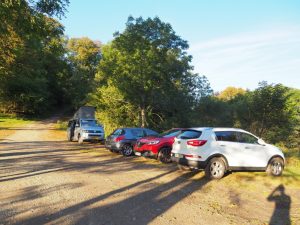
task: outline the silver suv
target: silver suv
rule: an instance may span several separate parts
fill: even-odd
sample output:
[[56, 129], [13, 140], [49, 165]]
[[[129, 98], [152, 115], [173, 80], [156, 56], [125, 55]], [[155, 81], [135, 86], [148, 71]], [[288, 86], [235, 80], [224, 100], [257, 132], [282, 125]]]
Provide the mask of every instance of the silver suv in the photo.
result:
[[180, 167], [184, 169], [186, 168], [205, 169], [206, 176], [213, 179], [221, 179], [227, 171], [239, 170], [240, 171], [265, 171], [271, 175], [278, 176], [282, 174], [284, 167], [285, 158], [281, 150], [275, 146], [266, 143], [261, 139], [250, 133], [242, 129], [230, 128], [200, 128], [185, 129], [180, 135], [175, 138], [172, 149], [172, 160], [178, 163]]

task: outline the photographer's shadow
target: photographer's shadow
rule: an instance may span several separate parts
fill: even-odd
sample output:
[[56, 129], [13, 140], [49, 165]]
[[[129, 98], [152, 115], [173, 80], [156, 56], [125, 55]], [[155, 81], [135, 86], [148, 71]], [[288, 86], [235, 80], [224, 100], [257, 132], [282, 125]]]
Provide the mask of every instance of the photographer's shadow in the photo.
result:
[[268, 197], [267, 200], [270, 201], [274, 201], [275, 203], [275, 208], [272, 216], [269, 223], [271, 225], [290, 225], [291, 223], [290, 217], [291, 197], [285, 193], [285, 187], [281, 184], [275, 189], [273, 191]]

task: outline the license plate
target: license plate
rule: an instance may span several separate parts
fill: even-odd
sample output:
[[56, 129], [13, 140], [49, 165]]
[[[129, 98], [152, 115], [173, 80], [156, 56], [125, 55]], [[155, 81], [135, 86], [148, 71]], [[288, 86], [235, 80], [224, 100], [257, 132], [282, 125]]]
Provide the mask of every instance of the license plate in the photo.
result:
[[183, 155], [181, 154], [176, 153], [173, 155], [177, 158], [183, 158]]
[[95, 139], [100, 139], [96, 136], [93, 136], [92, 139], [97, 140]]
[[135, 155], [140, 156], [141, 156], [141, 152], [135, 152]]

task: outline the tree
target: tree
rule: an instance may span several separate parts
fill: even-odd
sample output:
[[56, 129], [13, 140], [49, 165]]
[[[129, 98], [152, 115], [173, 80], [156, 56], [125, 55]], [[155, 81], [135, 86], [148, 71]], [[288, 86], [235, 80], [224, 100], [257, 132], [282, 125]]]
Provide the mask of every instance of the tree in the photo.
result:
[[93, 41], [88, 38], [84, 37], [85, 38], [71, 38], [67, 44], [68, 60], [70, 64], [71, 68], [72, 75], [69, 81], [69, 97], [72, 101], [72, 104], [75, 108], [85, 104], [87, 100], [87, 96], [93, 89], [95, 76], [99, 62], [101, 58], [101, 48], [100, 44]]
[[265, 82], [260, 82], [258, 88], [252, 92], [248, 92], [243, 96], [241, 96], [235, 100], [236, 121], [237, 119], [241, 125], [241, 126], [249, 130], [257, 135], [266, 139], [274, 143], [284, 140], [288, 137], [293, 126], [292, 113], [288, 106], [289, 95], [288, 94], [288, 88], [280, 84], [268, 84]]
[[1, 26], [0, 30], [0, 105], [7, 111], [12, 111], [26, 113], [33, 113], [40, 112], [56, 104], [61, 101], [63, 94], [63, 85], [66, 74], [66, 69], [67, 65], [64, 59], [63, 34], [64, 30], [61, 24], [49, 16], [54, 15], [58, 16], [63, 15], [64, 8], [69, 1], [56, 0], [51, 0], [29, 1], [21, 0], [11, 1], [5, 0], [0, 3]]
[[237, 95], [242, 95], [246, 93], [246, 91], [245, 90], [241, 88], [238, 88], [230, 86], [226, 88], [217, 95], [217, 99], [218, 98], [222, 100], [226, 101], [234, 99]]
[[171, 119], [182, 124], [187, 124], [188, 112], [195, 100], [196, 95], [195, 91], [202, 91], [200, 76], [192, 73], [191, 58], [187, 53], [188, 46], [187, 42], [175, 34], [170, 24], [162, 22], [158, 17], [153, 19], [149, 18], [145, 20], [142, 17], [135, 19], [129, 16], [124, 33], [115, 33], [115, 39], [107, 46], [103, 48], [102, 57], [100, 64], [98, 76], [103, 85], [110, 86], [114, 86], [122, 95], [127, 102], [138, 109], [141, 126], [151, 125], [157, 127], [163, 124], [169, 124], [166, 120]]

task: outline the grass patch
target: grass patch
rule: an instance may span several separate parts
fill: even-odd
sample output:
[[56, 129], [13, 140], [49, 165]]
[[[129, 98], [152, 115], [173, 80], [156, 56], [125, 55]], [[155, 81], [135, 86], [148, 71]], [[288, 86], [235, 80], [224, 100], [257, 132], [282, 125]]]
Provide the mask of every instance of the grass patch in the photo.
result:
[[56, 124], [55, 123], [55, 128], [59, 130], [67, 130], [68, 125], [68, 121], [66, 121], [58, 120]]
[[20, 128], [25, 126], [28, 124], [33, 122], [33, 120], [28, 119], [24, 118], [20, 118], [13, 115], [8, 115], [0, 114], [0, 140], [5, 138], [6, 137], [11, 135], [17, 131], [17, 128]]

